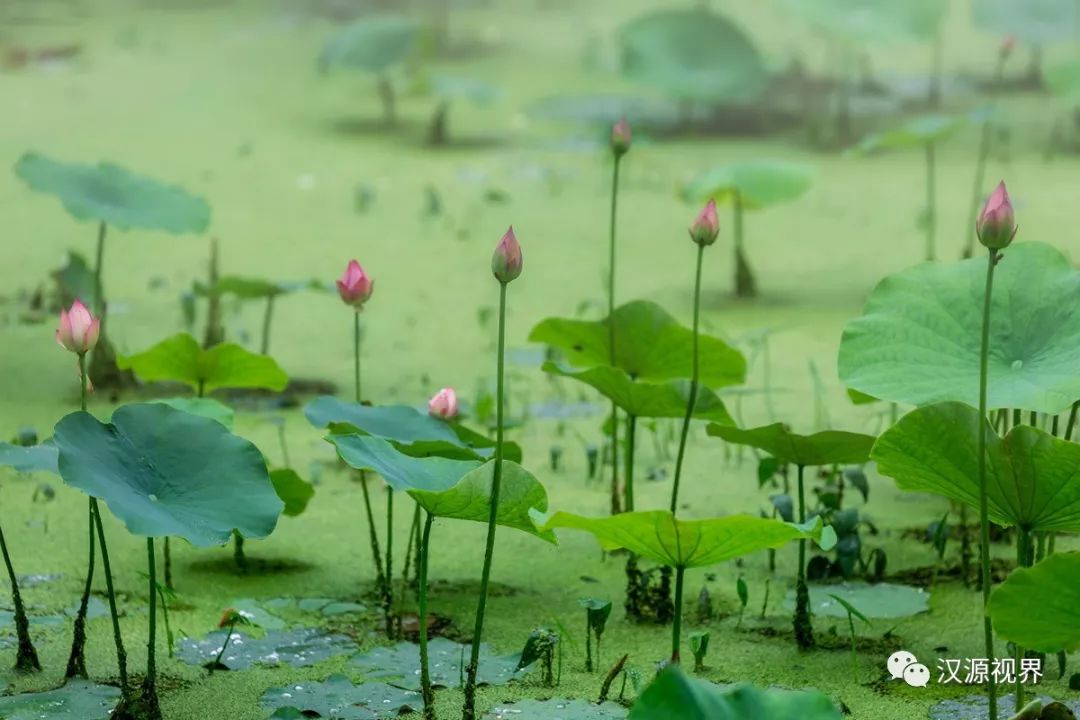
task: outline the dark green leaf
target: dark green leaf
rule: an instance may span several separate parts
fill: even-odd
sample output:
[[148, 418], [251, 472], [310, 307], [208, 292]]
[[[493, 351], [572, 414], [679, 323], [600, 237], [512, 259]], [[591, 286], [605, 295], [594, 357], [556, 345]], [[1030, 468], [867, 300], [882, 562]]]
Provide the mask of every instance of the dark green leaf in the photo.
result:
[[800, 435], [793, 433], [782, 423], [747, 429], [713, 423], [706, 428], [709, 435], [719, 437], [728, 442], [758, 448], [790, 464], [802, 466], [817, 466], [837, 464], [857, 464], [866, 462], [875, 440], [873, 436], [842, 431], [826, 431], [808, 435]]
[[0, 442], [0, 466], [8, 466], [19, 472], [36, 472], [40, 471], [58, 473], [57, 463], [58, 451], [54, 444], [48, 442], [27, 447]]

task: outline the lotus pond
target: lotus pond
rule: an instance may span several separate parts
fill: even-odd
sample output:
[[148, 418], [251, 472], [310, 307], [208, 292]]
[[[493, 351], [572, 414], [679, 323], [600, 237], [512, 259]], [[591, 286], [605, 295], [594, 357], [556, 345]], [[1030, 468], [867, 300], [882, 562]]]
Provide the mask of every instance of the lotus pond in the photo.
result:
[[1077, 144], [1076, 3], [985, 0], [775, 0], [763, 3], [523, 0], [96, 0], [10, 0], [0, 5], [0, 209], [5, 239], [0, 278], [0, 720], [367, 720], [393, 717], [538, 720], [1071, 718], [1080, 708], [1080, 283], [1071, 228]]

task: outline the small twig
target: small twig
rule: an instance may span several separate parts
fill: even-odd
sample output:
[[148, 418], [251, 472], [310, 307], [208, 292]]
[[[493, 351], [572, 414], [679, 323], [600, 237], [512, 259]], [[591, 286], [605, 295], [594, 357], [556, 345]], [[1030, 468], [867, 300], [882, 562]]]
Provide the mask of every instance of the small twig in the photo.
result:
[[612, 685], [614, 681], [623, 670], [629, 656], [628, 654], [624, 654], [615, 664], [608, 673], [601, 687], [598, 703], [602, 703], [606, 701]]

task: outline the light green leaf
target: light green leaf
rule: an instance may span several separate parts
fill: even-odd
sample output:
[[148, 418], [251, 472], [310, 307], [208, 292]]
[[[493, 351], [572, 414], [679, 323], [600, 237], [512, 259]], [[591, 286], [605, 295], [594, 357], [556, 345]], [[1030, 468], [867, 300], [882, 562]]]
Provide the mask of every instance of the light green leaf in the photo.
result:
[[737, 195], [744, 209], [755, 209], [794, 200], [801, 196], [811, 187], [814, 177], [814, 169], [806, 165], [782, 161], [752, 160], [715, 167], [700, 174], [683, 188], [682, 195], [686, 201], [701, 202], [710, 199], [720, 202], [732, 202]]
[[1080, 553], [1055, 553], [1031, 568], [1018, 568], [992, 593], [988, 612], [993, 621], [994, 629], [999, 636], [1022, 647], [1042, 653], [1073, 652], [1080, 649]]
[[291, 468], [280, 468], [270, 471], [269, 476], [272, 484], [277, 495], [284, 504], [283, 514], [290, 517], [295, 517], [301, 515], [315, 494], [315, 487], [304, 480]]
[[630, 79], [658, 88], [673, 97], [714, 102], [744, 103], [754, 101], [767, 86], [768, 74], [760, 53], [746, 34], [737, 26], [724, 17], [704, 9], [650, 11], [619, 28], [618, 39], [623, 74]]
[[857, 150], [862, 153], [867, 153], [921, 146], [942, 140], [959, 130], [968, 120], [963, 116], [951, 116], [931, 115], [918, 117], [896, 128], [868, 136], [859, 143]]
[[411, 55], [416, 45], [418, 30], [416, 23], [404, 17], [383, 16], [361, 19], [350, 25], [333, 37], [325, 46], [319, 60], [320, 68], [324, 71], [337, 68], [357, 69], [375, 73], [380, 73], [402, 62]]
[[116, 410], [109, 425], [84, 412], [71, 413], [56, 425], [53, 438], [59, 450], [59, 471], [66, 483], [94, 497], [103, 499], [133, 534], [152, 537], [181, 536], [198, 547], [225, 543], [236, 529], [246, 538], [264, 538], [272, 532], [283, 506], [270, 481], [262, 454], [253, 444], [228, 432], [219, 422], [183, 412], [159, 403], [125, 405]]
[[[690, 378], [692, 374], [693, 331], [680, 324], [660, 306], [648, 301], [635, 301], [616, 308], [613, 317], [616, 340], [615, 365], [636, 381], [655, 382]], [[608, 365], [610, 360], [609, 319], [594, 321], [558, 318], [547, 318], [533, 328], [529, 336], [530, 341], [550, 345], [562, 351], [569, 363], [576, 367], [585, 368]], [[746, 376], [746, 362], [743, 355], [722, 340], [702, 334], [699, 339], [700, 379], [702, 385], [715, 389], [743, 383]]]
[[762, 690], [747, 684], [722, 688], [710, 682], [687, 676], [678, 665], [670, 665], [662, 671], [642, 693], [631, 710], [628, 720], [671, 720], [675, 719], [744, 720], [841, 720], [840, 712], [828, 697], [817, 691], [795, 691], [779, 689]]
[[100, 221], [123, 230], [134, 228], [160, 230], [176, 234], [204, 232], [209, 223], [211, 209], [204, 199], [190, 195], [181, 188], [136, 175], [110, 162], [91, 165], [59, 162], [36, 153], [26, 153], [15, 166], [15, 173], [34, 190], [59, 197], [66, 210], [78, 221]]
[[823, 536], [820, 521], [809, 530], [776, 520], [745, 515], [736, 515], [703, 520], [683, 520], [675, 518], [669, 511], [634, 511], [597, 519], [561, 511], [548, 516], [533, 512], [533, 521], [542, 529], [568, 528], [582, 530], [594, 535], [606, 550], [624, 548], [663, 565], [688, 568], [712, 565], [760, 550], [779, 547], [791, 540]]
[[[813, 615], [846, 619], [849, 607], [859, 609], [854, 612], [856, 617], [882, 619], [901, 619], [928, 612], [930, 595], [924, 589], [887, 583], [870, 584], [862, 581], [851, 581], [838, 585], [810, 586], [810, 610]], [[790, 591], [782, 602], [785, 609], [795, 610], [795, 591]]]
[[[545, 372], [571, 378], [588, 384], [613, 401], [619, 408], [636, 417], [651, 418], [680, 418], [684, 416], [690, 394], [690, 380], [674, 380], [663, 383], [635, 382], [620, 369], [608, 366], [600, 366], [578, 371], [546, 361], [542, 368]], [[709, 388], [699, 387], [693, 417], [700, 420], [708, 420], [725, 424], [735, 424], [723, 402]]]
[[194, 286], [195, 293], [200, 296], [227, 295], [232, 295], [241, 300], [253, 300], [262, 299], [304, 290], [329, 291], [333, 286], [316, 280], [285, 282], [272, 281], [258, 278], [248, 278], [236, 276], [223, 276], [211, 287], [197, 281]]
[[825, 431], [809, 435], [800, 435], [793, 433], [782, 423], [748, 429], [712, 423], [707, 428], [707, 433], [733, 443], [758, 448], [785, 462], [803, 466], [816, 466], [838, 464], [858, 464], [866, 462], [875, 440], [873, 436], [843, 431]]
[[169, 338], [141, 353], [116, 358], [119, 368], [133, 370], [144, 382], [169, 381], [185, 383], [195, 389], [201, 386], [208, 393], [220, 388], [261, 388], [277, 391], [284, 390], [288, 382], [288, 377], [271, 357], [253, 353], [233, 343], [222, 343], [205, 351], [190, 334], [180, 333]]
[[903, 417], [879, 438], [871, 455], [882, 475], [894, 478], [901, 489], [937, 494], [975, 508], [979, 508], [977, 433], [981, 424], [986, 436], [988, 509], [991, 521], [1002, 525], [1019, 525], [1031, 531], [1080, 531], [1080, 445], [1055, 438], [1040, 430], [1024, 425], [1016, 426], [1002, 440], [985, 420], [980, 423], [978, 411], [961, 403], [942, 403], [916, 409]]
[[421, 489], [438, 492], [451, 488], [467, 474], [481, 466], [482, 462], [476, 459], [466, 460], [438, 456], [416, 457], [401, 452], [388, 441], [378, 437], [353, 433], [328, 435], [326, 439], [335, 446], [341, 459], [355, 469], [375, 471], [394, 489], [400, 491]]
[[231, 407], [211, 398], [187, 397], [175, 397], [171, 398], [159, 399], [150, 401], [161, 403], [182, 411], [217, 421], [231, 431], [234, 425], [235, 413]]
[[[839, 378], [850, 388], [889, 401], [917, 405], [952, 400], [978, 406], [979, 365], [986, 259], [985, 255], [957, 263], [924, 263], [886, 278], [873, 291], [860, 318], [848, 324], [842, 338], [839, 356]], [[1058, 250], [1040, 243], [1022, 242], [1008, 247], [995, 272], [990, 330], [988, 401], [990, 408], [1017, 408], [1055, 414], [1069, 407], [1080, 395], [1080, 323], [1080, 274]]]

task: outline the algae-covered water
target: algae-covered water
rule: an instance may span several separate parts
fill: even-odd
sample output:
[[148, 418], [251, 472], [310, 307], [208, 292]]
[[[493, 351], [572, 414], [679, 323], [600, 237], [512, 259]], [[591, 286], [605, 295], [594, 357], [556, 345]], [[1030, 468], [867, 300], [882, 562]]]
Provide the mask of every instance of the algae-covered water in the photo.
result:
[[[604, 302], [609, 159], [601, 131], [534, 119], [529, 105], [555, 93], [630, 90], [613, 70], [612, 32], [621, 22], [658, 2], [603, 0], [586, 3], [506, 1], [454, 10], [451, 31], [478, 48], [438, 63], [444, 70], [484, 77], [502, 88], [494, 105], [453, 108], [451, 146], [431, 149], [423, 141], [432, 101], [414, 89], [400, 99], [400, 127], [384, 132], [372, 81], [363, 75], [319, 75], [314, 59], [337, 26], [330, 2], [14, 2], [0, 6], [0, 49], [77, 46], [73, 58], [0, 69], [0, 436], [31, 425], [44, 437], [79, 400], [75, 362], [53, 343], [53, 317], [29, 313], [27, 299], [72, 250], [91, 255], [96, 228], [73, 221], [55, 200], [31, 192], [9, 169], [28, 149], [79, 162], [110, 160], [205, 196], [214, 210], [207, 236], [175, 236], [137, 230], [110, 235], [104, 283], [110, 299], [110, 333], [120, 352], [138, 351], [183, 328], [180, 295], [206, 274], [210, 237], [218, 239], [222, 273], [330, 283], [354, 256], [375, 279], [376, 292], [363, 313], [365, 395], [374, 401], [421, 405], [439, 387], [454, 386], [468, 399], [480, 384], [494, 384], [492, 311], [498, 291], [488, 272], [491, 247], [512, 223], [525, 251], [525, 273], [512, 286], [508, 334], [514, 407], [542, 404], [558, 395], [525, 342], [530, 327], [547, 316], [599, 315]], [[888, 408], [852, 405], [835, 374], [840, 334], [880, 277], [922, 260], [923, 242], [914, 222], [922, 204], [923, 156], [918, 150], [868, 157], [810, 150], [793, 137], [644, 137], [624, 162], [618, 289], [619, 299], [650, 298], [689, 321], [694, 253], [684, 230], [696, 209], [677, 198], [678, 186], [708, 166], [739, 159], [778, 158], [814, 165], [815, 184], [800, 200], [747, 216], [747, 246], [763, 295], [753, 302], [732, 299], [729, 218], [721, 215], [721, 241], [706, 253], [704, 327], [751, 355], [762, 331], [769, 330], [768, 352], [752, 361], [747, 395], [727, 400], [747, 426], [781, 419], [802, 432], [831, 427], [876, 433]], [[886, 681], [885, 658], [899, 647], [926, 658], [980, 656], [981, 595], [953, 580], [930, 587], [929, 613], [859, 628], [858, 671], [852, 669], [844, 620], [816, 619], [823, 649], [796, 653], [782, 600], [795, 573], [795, 547], [780, 550], [763, 619], [766, 555], [687, 574], [690, 599], [706, 586], [717, 605], [705, 678], [820, 689], [845, 704], [855, 718], [922, 719], [933, 702], [965, 691], [938, 685], [918, 689]], [[247, 544], [256, 569], [239, 577], [227, 548], [203, 550], [173, 542], [177, 595], [169, 617], [177, 635], [203, 636], [233, 600], [315, 597], [362, 601], [373, 580], [359, 489], [297, 407], [272, 409], [241, 404], [236, 429], [281, 464], [276, 418], [283, 418], [291, 464], [309, 477], [319, 467], [316, 496], [303, 516], [283, 519], [270, 539]], [[669, 629], [624, 622], [622, 557], [604, 557], [591, 537], [565, 532], [558, 548], [500, 529], [485, 639], [501, 653], [519, 651], [531, 628], [568, 628], [561, 686], [548, 690], [535, 679], [481, 691], [482, 707], [521, 697], [596, 697], [603, 675], [584, 673], [581, 597], [610, 598], [616, 606], [603, 641], [605, 665], [623, 654], [647, 678], [669, 648]], [[76, 604], [85, 560], [85, 498], [51, 475], [21, 476], [4, 469], [0, 475], [0, 513], [19, 574], [59, 576], [24, 589], [33, 616], [51, 617]], [[1071, 232], [1077, 160], [1043, 155], [1053, 118], [1045, 96], [1018, 93], [1004, 100], [1009, 141], [990, 161], [989, 177], [1010, 179], [1023, 239], [1050, 242], [1075, 256], [1080, 247]], [[264, 720], [258, 699], [266, 689], [344, 673], [360, 677], [344, 655], [310, 667], [214, 672], [161, 658], [163, 711], [168, 720]], [[352, 377], [351, 314], [332, 294], [309, 292], [278, 301], [270, 351], [292, 377], [327, 379], [347, 390]], [[602, 416], [564, 420], [536, 416], [511, 433], [557, 508], [602, 515], [609, 507], [604, 482], [588, 483], [580, 434], [597, 442]], [[758, 491], [754, 455], [724, 446], [698, 429], [691, 435], [684, 492], [687, 517], [758, 511], [768, 506], [768, 491]], [[948, 507], [941, 499], [902, 493], [871, 468], [869, 502], [852, 501], [881, 531], [863, 542], [887, 550], [890, 572], [934, 564], [933, 548], [902, 534], [940, 517]], [[432, 610], [470, 635], [484, 527], [440, 521], [434, 530]], [[958, 258], [965, 236], [978, 131], [972, 127], [951, 140], [939, 152], [939, 254]], [[107, 525], [133, 669], [145, 660], [145, 587], [142, 543], [110, 517]], [[823, 53], [816, 36], [771, 3], [715, 3], [750, 30], [774, 65]], [[8, 672], [14, 652], [0, 643], [0, 692], [58, 685], [69, 645], [68, 622], [33, 627], [46, 672], [26, 678]], [[967, 2], [952, 2], [943, 61], [949, 74], [983, 73], [996, 41], [969, 28]], [[108, 617], [91, 619], [88, 662], [93, 680], [114, 681], [116, 670]], [[255, 304], [225, 308], [228, 336], [256, 348], [263, 315]], [[925, 71], [925, 52], [889, 47], [870, 52], [876, 66], [909, 76]], [[324, 620], [366, 646], [380, 642], [377, 617]], [[665, 506], [669, 479], [640, 483], [638, 507]], [[398, 502], [396, 546], [405, 546], [412, 508]], [[749, 584], [749, 608], [737, 629], [736, 577]], [[643, 437], [640, 467], [671, 469]], [[440, 716], [455, 717], [460, 692], [438, 692]], [[103, 418], [114, 400], [99, 392], [89, 408]], [[566, 448], [562, 469], [547, 467], [551, 445]], [[1049, 679], [1045, 694], [1066, 693], [1065, 681]], [[374, 494], [381, 528], [385, 497]], [[979, 98], [948, 96], [961, 108]], [[690, 601], [687, 630], [698, 628]]]

